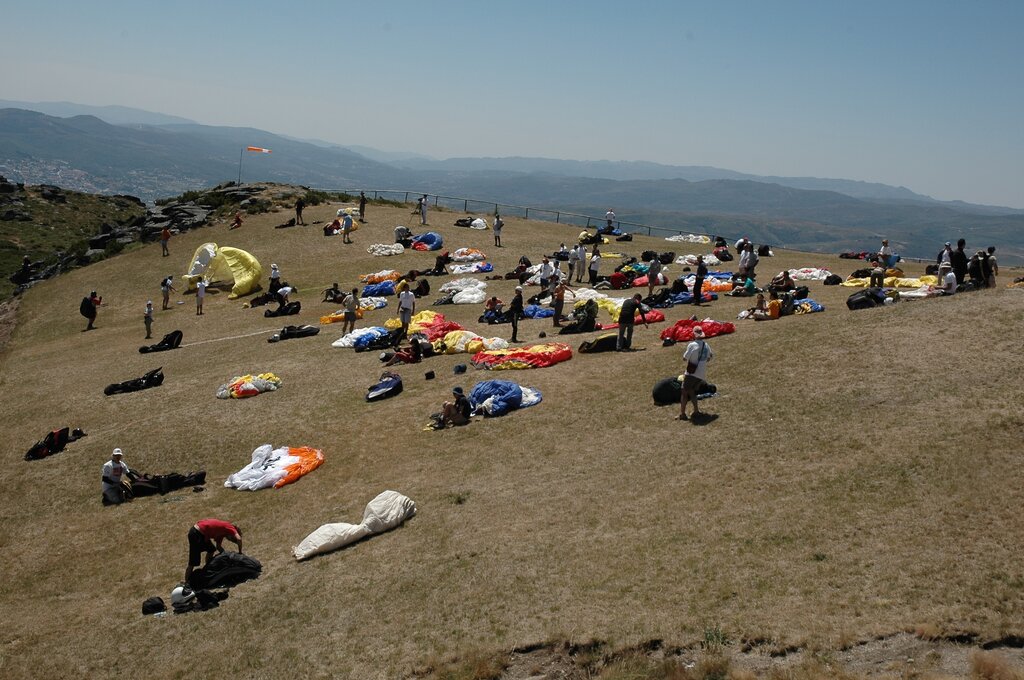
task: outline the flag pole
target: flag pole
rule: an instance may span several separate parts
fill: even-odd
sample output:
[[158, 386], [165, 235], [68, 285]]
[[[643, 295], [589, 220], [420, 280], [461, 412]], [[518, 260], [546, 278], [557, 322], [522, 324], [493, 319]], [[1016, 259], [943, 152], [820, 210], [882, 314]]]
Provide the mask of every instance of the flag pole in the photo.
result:
[[245, 146], [240, 149], [239, 163], [238, 174], [238, 179], [237, 184], [241, 185], [240, 184], [241, 176], [242, 158], [245, 150]]

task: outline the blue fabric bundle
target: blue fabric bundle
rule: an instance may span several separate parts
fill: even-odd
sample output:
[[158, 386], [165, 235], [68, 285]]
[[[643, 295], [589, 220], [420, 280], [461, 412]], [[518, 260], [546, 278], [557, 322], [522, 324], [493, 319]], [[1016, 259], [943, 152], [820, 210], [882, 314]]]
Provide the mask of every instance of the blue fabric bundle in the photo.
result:
[[523, 317], [532, 319], [541, 318], [549, 318], [554, 316], [554, 309], [549, 307], [543, 307], [536, 305], [528, 305], [524, 308]]
[[490, 398], [489, 408], [485, 409], [485, 415], [492, 416], [502, 416], [510, 411], [535, 405], [543, 399], [540, 391], [528, 388], [525, 393], [523, 388], [515, 382], [502, 380], [488, 380], [477, 383], [470, 391], [469, 400], [474, 409], [483, 405]]
[[390, 280], [382, 281], [382, 282], [365, 286], [361, 294], [361, 297], [382, 297], [393, 296], [395, 293], [395, 282]]

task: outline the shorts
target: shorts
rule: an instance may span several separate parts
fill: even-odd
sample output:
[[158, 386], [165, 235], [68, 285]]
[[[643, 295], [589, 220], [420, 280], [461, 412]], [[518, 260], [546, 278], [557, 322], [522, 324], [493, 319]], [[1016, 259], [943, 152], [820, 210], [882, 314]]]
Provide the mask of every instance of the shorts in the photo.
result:
[[682, 389], [684, 393], [695, 393], [705, 381], [692, 375], [688, 374], [684, 376]]
[[188, 565], [192, 567], [199, 566], [203, 553], [207, 553], [212, 552], [215, 548], [214, 544], [194, 526], [188, 531], [189, 555]]
[[353, 322], [357, 320], [357, 313], [353, 311], [345, 311], [344, 315], [344, 319], [346, 322], [353, 321]]
[[411, 320], [412, 314], [412, 310], [407, 308], [399, 308], [399, 314], [400, 322], [403, 324], [409, 324]]

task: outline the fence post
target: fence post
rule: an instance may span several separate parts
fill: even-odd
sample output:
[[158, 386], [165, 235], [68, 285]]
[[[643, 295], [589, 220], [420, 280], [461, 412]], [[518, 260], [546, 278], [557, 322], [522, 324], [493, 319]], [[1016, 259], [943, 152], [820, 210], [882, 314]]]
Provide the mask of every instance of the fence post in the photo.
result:
[[558, 212], [556, 212], [556, 224], [559, 223], [560, 223], [560, 213]]
[[468, 214], [468, 199], [464, 200], [464, 212], [467, 212]]
[[525, 218], [523, 219], [529, 219], [529, 208], [527, 207], [525, 211]]
[[409, 201], [409, 191], [405, 192], [405, 196], [404, 203], [408, 203]]

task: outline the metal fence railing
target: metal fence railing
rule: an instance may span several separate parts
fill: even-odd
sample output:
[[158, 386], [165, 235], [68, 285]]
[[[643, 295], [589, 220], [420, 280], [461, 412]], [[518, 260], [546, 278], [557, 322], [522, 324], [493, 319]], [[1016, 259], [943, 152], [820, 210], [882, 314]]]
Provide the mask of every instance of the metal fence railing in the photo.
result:
[[[606, 226], [606, 220], [603, 216], [599, 217], [561, 210], [534, 207], [475, 199], [401, 190], [343, 190], [318, 188], [315, 190], [356, 195], [362, 191], [374, 199], [391, 200], [409, 204], [415, 203], [419, 198], [425, 195], [434, 207], [439, 207], [471, 213], [500, 214], [507, 217], [512, 216], [553, 222], [590, 229]], [[649, 237], [656, 233], [675, 234], [689, 233], [711, 237], [713, 235], [693, 230], [659, 226], [616, 219], [612, 221], [614, 227], [630, 233], [646, 233]]]
[[[517, 205], [499, 202], [402, 190], [362, 190], [370, 197], [412, 204], [425, 194], [434, 207], [439, 207], [476, 214], [493, 214], [497, 212], [504, 216], [517, 216], [526, 219], [537, 219], [589, 229], [606, 226], [605, 216], [594, 216], [568, 211]], [[666, 227], [624, 220], [614, 219], [613, 226], [623, 231], [651, 236], [658, 234], [694, 234], [712, 239], [720, 235], [732, 244], [738, 237], [721, 233], [713, 234], [693, 228]], [[777, 247], [810, 254], [823, 254], [819, 251], [806, 250], [783, 243], [776, 243]], [[318, 189], [320, 191], [357, 196], [361, 190]], [[902, 260], [919, 263], [931, 263], [934, 258], [909, 257], [901, 255]]]

